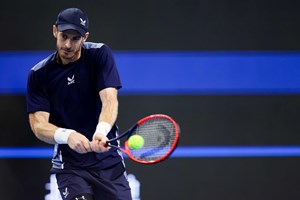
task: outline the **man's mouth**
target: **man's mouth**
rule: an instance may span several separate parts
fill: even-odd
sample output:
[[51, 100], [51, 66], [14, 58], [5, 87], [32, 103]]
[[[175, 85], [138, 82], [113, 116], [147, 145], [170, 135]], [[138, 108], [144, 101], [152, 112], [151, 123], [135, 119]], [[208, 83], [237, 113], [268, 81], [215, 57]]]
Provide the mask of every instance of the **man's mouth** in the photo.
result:
[[67, 53], [71, 53], [72, 51], [68, 49], [62, 49], [63, 52]]

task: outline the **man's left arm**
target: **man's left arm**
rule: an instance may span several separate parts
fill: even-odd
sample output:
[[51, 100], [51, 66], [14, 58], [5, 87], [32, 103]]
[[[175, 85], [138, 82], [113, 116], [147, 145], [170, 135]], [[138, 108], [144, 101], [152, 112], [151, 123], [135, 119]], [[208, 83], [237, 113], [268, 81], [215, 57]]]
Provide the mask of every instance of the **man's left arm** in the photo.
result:
[[95, 131], [91, 145], [93, 151], [98, 152], [103, 152], [108, 151], [109, 148], [105, 145], [108, 140], [107, 135], [116, 121], [118, 113], [118, 90], [115, 88], [105, 88], [99, 92], [99, 94], [102, 104], [101, 112], [99, 118], [98, 124]]

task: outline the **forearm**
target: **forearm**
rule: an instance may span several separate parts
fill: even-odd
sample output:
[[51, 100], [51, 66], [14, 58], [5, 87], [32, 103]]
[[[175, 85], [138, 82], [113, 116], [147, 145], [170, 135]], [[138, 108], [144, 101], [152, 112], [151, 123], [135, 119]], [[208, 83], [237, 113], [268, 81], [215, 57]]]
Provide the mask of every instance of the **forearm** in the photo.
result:
[[31, 128], [34, 133], [38, 139], [47, 143], [52, 144], [68, 144], [70, 148], [79, 153], [87, 153], [92, 151], [89, 141], [86, 137], [80, 133], [73, 130], [55, 126], [55, 125], [48, 122], [49, 118], [49, 113], [40, 111], [39, 112], [33, 113], [30, 114], [29, 117]]
[[114, 88], [108, 88], [101, 91], [100, 92], [100, 97], [102, 104], [101, 112], [99, 118], [99, 123], [101, 122], [105, 122], [113, 126], [117, 118], [118, 112], [118, 107], [117, 90]]
[[36, 137], [42, 141], [51, 144], [55, 144], [54, 136], [55, 132], [58, 128], [58, 127], [44, 120], [42, 116], [39, 116], [39, 114], [31, 114], [29, 117], [31, 128]]
[[113, 126], [117, 118], [118, 112], [118, 101], [116, 100], [112, 101], [108, 101], [104, 104], [102, 106], [101, 112], [99, 118], [99, 123], [101, 122], [105, 122], [111, 124], [109, 125]]
[[105, 89], [99, 93], [102, 104], [101, 112], [99, 116], [98, 124], [97, 124], [96, 128], [91, 145], [92, 150], [99, 153], [100, 152], [104, 152], [109, 150], [108, 146], [106, 145], [108, 140], [107, 135], [109, 133], [117, 118], [118, 112], [117, 90], [113, 88], [107, 88], [109, 89]]
[[29, 115], [30, 125], [32, 130], [36, 137], [42, 141], [43, 141], [50, 144], [67, 144], [70, 134], [76, 132], [75, 130], [63, 128], [64, 127], [58, 127], [51, 123], [49, 123], [49, 113], [41, 111], [37, 111], [39, 112], [32, 113]]
[[118, 112], [118, 107], [117, 90], [114, 88], [108, 88], [103, 90], [99, 93], [102, 104], [102, 108], [99, 117], [98, 125], [97, 125], [95, 133], [100, 133], [104, 135], [107, 135], [113, 125], [114, 125], [117, 118]]

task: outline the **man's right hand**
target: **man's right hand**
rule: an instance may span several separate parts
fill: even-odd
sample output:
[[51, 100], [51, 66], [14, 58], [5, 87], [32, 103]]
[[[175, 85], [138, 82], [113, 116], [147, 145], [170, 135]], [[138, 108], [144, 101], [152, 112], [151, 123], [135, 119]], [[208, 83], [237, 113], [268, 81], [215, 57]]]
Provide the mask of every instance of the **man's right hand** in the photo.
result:
[[69, 135], [68, 140], [68, 144], [70, 148], [77, 152], [81, 154], [85, 154], [86, 153], [94, 151], [91, 148], [89, 140], [83, 135], [77, 132], [73, 132]]

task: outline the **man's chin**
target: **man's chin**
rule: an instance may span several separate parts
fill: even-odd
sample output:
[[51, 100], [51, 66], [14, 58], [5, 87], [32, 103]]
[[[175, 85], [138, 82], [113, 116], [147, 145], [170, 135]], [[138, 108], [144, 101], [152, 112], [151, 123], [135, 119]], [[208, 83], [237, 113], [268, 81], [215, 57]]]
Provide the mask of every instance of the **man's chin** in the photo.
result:
[[60, 57], [63, 59], [72, 59], [74, 55], [73, 54], [69, 52], [70, 53], [64, 52], [62, 53], [60, 53]]

